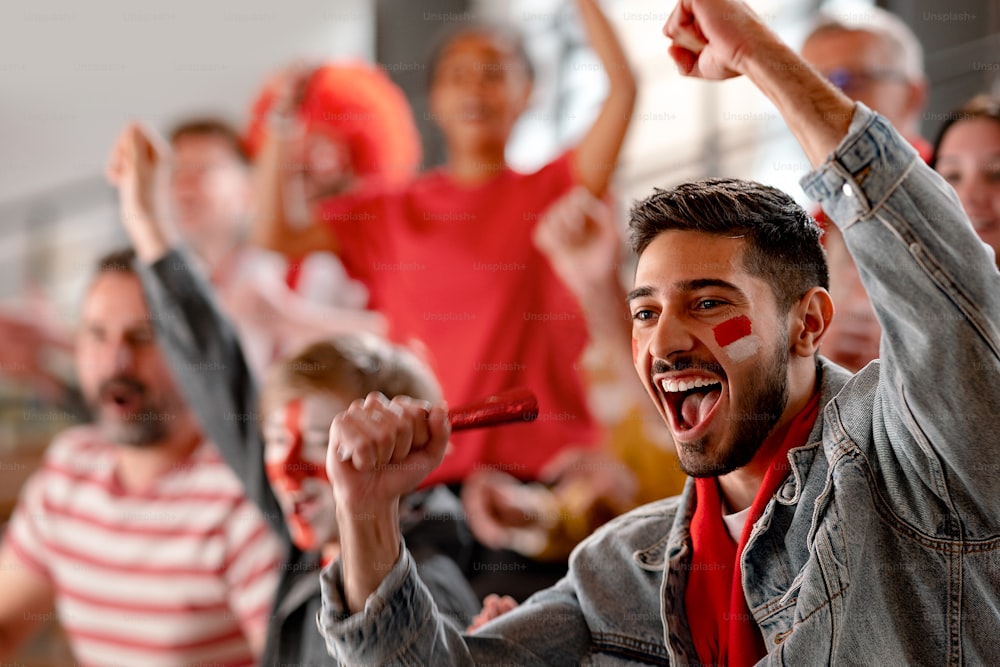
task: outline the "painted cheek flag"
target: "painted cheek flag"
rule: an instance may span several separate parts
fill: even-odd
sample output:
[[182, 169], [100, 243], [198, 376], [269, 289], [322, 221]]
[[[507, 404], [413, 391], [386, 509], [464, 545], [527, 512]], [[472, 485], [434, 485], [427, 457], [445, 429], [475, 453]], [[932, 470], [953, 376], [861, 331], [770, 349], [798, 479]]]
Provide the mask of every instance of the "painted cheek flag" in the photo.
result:
[[746, 315], [739, 315], [716, 326], [713, 331], [716, 342], [733, 362], [741, 362], [749, 358], [758, 352], [762, 345], [761, 339], [753, 334], [751, 321]]

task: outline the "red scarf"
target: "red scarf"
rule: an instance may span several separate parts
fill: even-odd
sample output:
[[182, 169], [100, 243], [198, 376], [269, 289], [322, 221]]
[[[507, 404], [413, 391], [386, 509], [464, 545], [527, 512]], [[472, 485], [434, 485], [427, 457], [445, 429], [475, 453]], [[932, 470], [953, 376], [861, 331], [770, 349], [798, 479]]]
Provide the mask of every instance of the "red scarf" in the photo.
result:
[[787, 454], [791, 448], [805, 444], [818, 413], [819, 391], [788, 425], [771, 434], [757, 455], [769, 457], [771, 462], [752, 504], [738, 545], [734, 543], [724, 523], [719, 487], [716, 478], [699, 478], [695, 480], [696, 508], [691, 522], [692, 558], [685, 600], [689, 625], [699, 660], [702, 664], [738, 667], [753, 665], [767, 655], [760, 630], [750, 613], [742, 588], [740, 558], [752, 527], [790, 472]]

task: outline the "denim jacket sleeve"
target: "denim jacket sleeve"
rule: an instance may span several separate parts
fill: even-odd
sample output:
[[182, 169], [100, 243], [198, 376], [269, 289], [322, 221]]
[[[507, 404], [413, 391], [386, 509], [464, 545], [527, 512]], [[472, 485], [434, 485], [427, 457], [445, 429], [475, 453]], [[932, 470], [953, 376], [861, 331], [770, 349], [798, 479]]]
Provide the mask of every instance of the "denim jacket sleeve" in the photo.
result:
[[160, 347], [188, 404], [197, 416], [204, 431], [242, 482], [247, 495], [259, 508], [273, 530], [286, 542], [290, 541], [284, 519], [265, 474], [263, 447], [257, 416], [257, 389], [233, 327], [214, 302], [210, 286], [193, 268], [184, 251], [173, 249], [151, 266], [139, 265], [138, 269]]
[[342, 665], [369, 665], [420, 666], [516, 665], [520, 667], [577, 666], [589, 647], [589, 633], [575, 596], [567, 580], [536, 594], [516, 609], [496, 619], [471, 635], [464, 635], [443, 617], [417, 573], [412, 556], [403, 544], [399, 559], [359, 613], [347, 615], [343, 598], [342, 572], [339, 559], [325, 568], [322, 574], [323, 607], [316, 621], [326, 640], [329, 653]]
[[856, 436], [870, 441], [893, 506], [899, 516], [931, 534], [966, 530], [966, 537], [994, 533], [1000, 522], [1000, 505], [996, 501], [996, 489], [1000, 487], [1000, 416], [1000, 279], [991, 250], [976, 235], [952, 189], [884, 119], [858, 103], [849, 132], [826, 163], [803, 179], [803, 187], [841, 228], [883, 329], [877, 387], [872, 395], [870, 432]]

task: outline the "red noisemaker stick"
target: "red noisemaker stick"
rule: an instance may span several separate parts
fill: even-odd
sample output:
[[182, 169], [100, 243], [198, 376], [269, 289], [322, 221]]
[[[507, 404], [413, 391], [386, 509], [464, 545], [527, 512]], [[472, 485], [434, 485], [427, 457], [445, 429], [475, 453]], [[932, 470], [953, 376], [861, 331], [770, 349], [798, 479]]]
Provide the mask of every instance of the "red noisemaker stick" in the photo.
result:
[[511, 423], [535, 421], [539, 413], [537, 399], [531, 390], [523, 387], [518, 387], [476, 402], [457, 407], [449, 410], [449, 419], [453, 432], [474, 428], [487, 427]]

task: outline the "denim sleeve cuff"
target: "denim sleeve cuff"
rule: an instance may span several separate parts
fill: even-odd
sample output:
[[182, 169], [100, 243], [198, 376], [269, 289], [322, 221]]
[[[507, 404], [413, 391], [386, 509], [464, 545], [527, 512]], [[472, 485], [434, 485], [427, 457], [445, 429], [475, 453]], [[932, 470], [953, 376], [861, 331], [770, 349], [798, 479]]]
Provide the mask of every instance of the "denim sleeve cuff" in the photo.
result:
[[328, 653], [347, 664], [382, 664], [401, 652], [417, 637], [422, 628], [432, 617], [432, 603], [426, 590], [416, 577], [414, 560], [403, 544], [398, 559], [376, 590], [366, 601], [363, 611], [352, 615], [348, 614], [343, 593], [343, 574], [339, 558], [322, 570], [321, 576], [322, 608], [317, 617], [317, 625], [326, 642]]
[[820, 204], [827, 216], [844, 229], [863, 219], [870, 217], [920, 158], [915, 149], [883, 118], [861, 103], [855, 103], [854, 112], [847, 134], [826, 161], [801, 179], [800, 184], [809, 197]]

